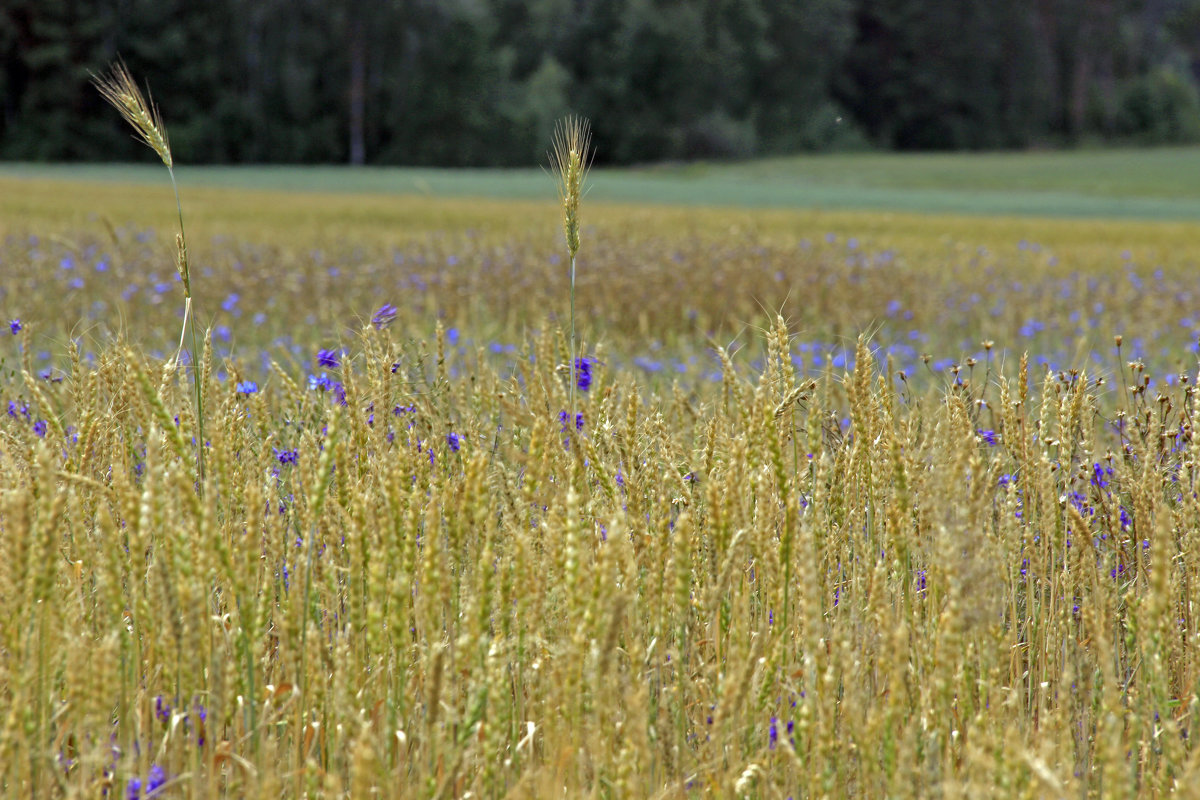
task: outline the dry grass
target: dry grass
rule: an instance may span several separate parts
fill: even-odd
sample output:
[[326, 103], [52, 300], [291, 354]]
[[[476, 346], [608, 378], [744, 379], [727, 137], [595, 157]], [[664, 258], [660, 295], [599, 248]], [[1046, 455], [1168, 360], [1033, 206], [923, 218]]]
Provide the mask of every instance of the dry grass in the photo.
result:
[[[583, 352], [595, 361], [590, 388], [577, 399], [583, 430], [571, 430], [567, 336], [551, 310], [565, 307], [566, 259], [555, 262], [555, 214], [529, 227], [528, 208], [383, 201], [347, 198], [295, 213], [296, 238], [254, 197], [226, 240], [203, 230], [237, 208], [188, 192], [197, 311], [214, 329], [200, 361], [208, 457], [203, 493], [195, 486], [196, 421], [190, 383], [164, 368], [178, 321], [170, 241], [123, 225], [122, 189], [108, 186], [113, 226], [79, 221], [48, 236], [37, 210], [8, 224], [0, 314], [24, 321], [17, 336], [1, 335], [0, 458], [0, 785], [15, 796], [128, 797], [132, 781], [162, 797], [1048, 797], [1154, 797], [1196, 786], [1196, 586], [1200, 507], [1195, 496], [1195, 230], [1156, 225], [1088, 231], [1032, 222], [1040, 247], [1019, 246], [1018, 224], [922, 220], [916, 230], [886, 218], [652, 213], [590, 206], [579, 270]], [[346, 237], [319, 236], [320, 221], [346, 215]], [[396, 305], [395, 322], [369, 322], [384, 301]], [[315, 364], [317, 348], [337, 351], [338, 367]]]

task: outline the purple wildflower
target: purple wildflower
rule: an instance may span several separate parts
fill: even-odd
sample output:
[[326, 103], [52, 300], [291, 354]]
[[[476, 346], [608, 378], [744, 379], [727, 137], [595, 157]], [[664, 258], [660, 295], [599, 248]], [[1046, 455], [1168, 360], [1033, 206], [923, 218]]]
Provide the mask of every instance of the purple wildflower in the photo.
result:
[[458, 452], [461, 444], [461, 437], [456, 433], [452, 432], [446, 435], [446, 441], [452, 452]]
[[248, 395], [257, 393], [259, 390], [257, 383], [253, 381], [243, 381], [236, 384], [235, 391], [240, 394]]
[[172, 709], [169, 703], [165, 702], [162, 695], [157, 695], [155, 701], [155, 709], [154, 713], [156, 718], [161, 722], [165, 724], [170, 720]]
[[340, 354], [339, 350], [325, 349], [318, 350], [317, 359], [319, 366], [329, 368], [337, 368], [340, 364]]
[[9, 326], [11, 334], [15, 335], [23, 329], [23, 325], [20, 319], [14, 319], [9, 322]]
[[[560, 422], [562, 433], [568, 433], [570, 414], [564, 410], [559, 412], [558, 418]], [[576, 430], [582, 430], [584, 426], [584, 416], [582, 412], [577, 412], [574, 420]]]
[[388, 327], [395, 320], [397, 313], [396, 307], [389, 303], [384, 303], [374, 315], [371, 320], [372, 325], [378, 330], [382, 330]]
[[147, 787], [147, 797], [151, 796], [166, 783], [166, 777], [165, 772], [161, 766], [156, 764], [151, 766], [147, 776], [146, 789]]
[[33, 432], [40, 438], [44, 438], [47, 431], [47, 424], [45, 420], [37, 420], [33, 426]]
[[589, 390], [592, 383], [591, 367], [594, 360], [588, 358], [578, 358], [575, 362], [575, 376], [576, 384], [579, 390], [585, 392]]

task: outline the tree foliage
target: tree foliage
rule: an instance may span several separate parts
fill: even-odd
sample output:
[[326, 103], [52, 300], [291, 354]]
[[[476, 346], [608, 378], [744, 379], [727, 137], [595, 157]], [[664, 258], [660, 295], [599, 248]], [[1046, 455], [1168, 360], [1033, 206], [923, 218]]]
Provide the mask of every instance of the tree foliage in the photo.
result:
[[862, 146], [907, 149], [1019, 147], [1070, 144], [1093, 139], [1153, 143], [1200, 139], [1200, 0], [695, 0], [205, 0], [7, 0], [0, 9], [0, 158], [127, 160], [144, 157], [96, 97], [87, 80], [119, 56], [147, 84], [166, 115], [177, 149], [190, 160], [210, 162], [333, 162], [430, 165], [514, 165], [541, 162], [554, 120], [570, 112], [593, 118], [601, 161], [620, 163], [743, 156]]

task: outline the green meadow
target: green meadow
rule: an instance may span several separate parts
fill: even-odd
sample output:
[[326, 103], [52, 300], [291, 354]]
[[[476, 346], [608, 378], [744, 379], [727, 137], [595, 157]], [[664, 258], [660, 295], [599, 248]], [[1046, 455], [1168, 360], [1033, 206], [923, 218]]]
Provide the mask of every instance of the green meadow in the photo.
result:
[[[1195, 147], [1034, 153], [822, 154], [728, 164], [700, 163], [593, 171], [588, 192], [591, 202], [846, 211], [906, 211], [932, 213], [1181, 220], [1200, 220], [1200, 150]], [[256, 190], [388, 194], [443, 198], [476, 197], [537, 201], [545, 199], [549, 180], [544, 169], [449, 169], [320, 167], [188, 167], [186, 169], [188, 185]], [[161, 184], [166, 180], [161, 165], [53, 165], [0, 163], [0, 178], [46, 179]]]
[[176, 167], [187, 240], [181, 257], [174, 195], [163, 166], [0, 165], [0, 785], [13, 796], [423, 798], [1161, 797], [1197, 786], [1200, 555], [1196, 420], [1200, 305], [1200, 150], [903, 156], [864, 154], [592, 172], [582, 199], [571, 341], [569, 263], [554, 177], [543, 171]]

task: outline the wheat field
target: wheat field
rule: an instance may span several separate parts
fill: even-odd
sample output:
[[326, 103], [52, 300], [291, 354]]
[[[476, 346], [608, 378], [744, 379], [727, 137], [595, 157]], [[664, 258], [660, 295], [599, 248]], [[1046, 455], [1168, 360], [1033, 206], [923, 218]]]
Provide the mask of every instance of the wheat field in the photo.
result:
[[0, 786], [12, 797], [348, 797], [1155, 797], [1196, 791], [1198, 549], [1195, 436], [1200, 226], [1181, 224], [582, 205], [575, 308], [578, 342], [568, 333], [568, 255], [549, 177], [546, 204], [182, 189], [196, 345], [188, 340], [171, 192], [155, 187], [5, 180], [0, 236]]

